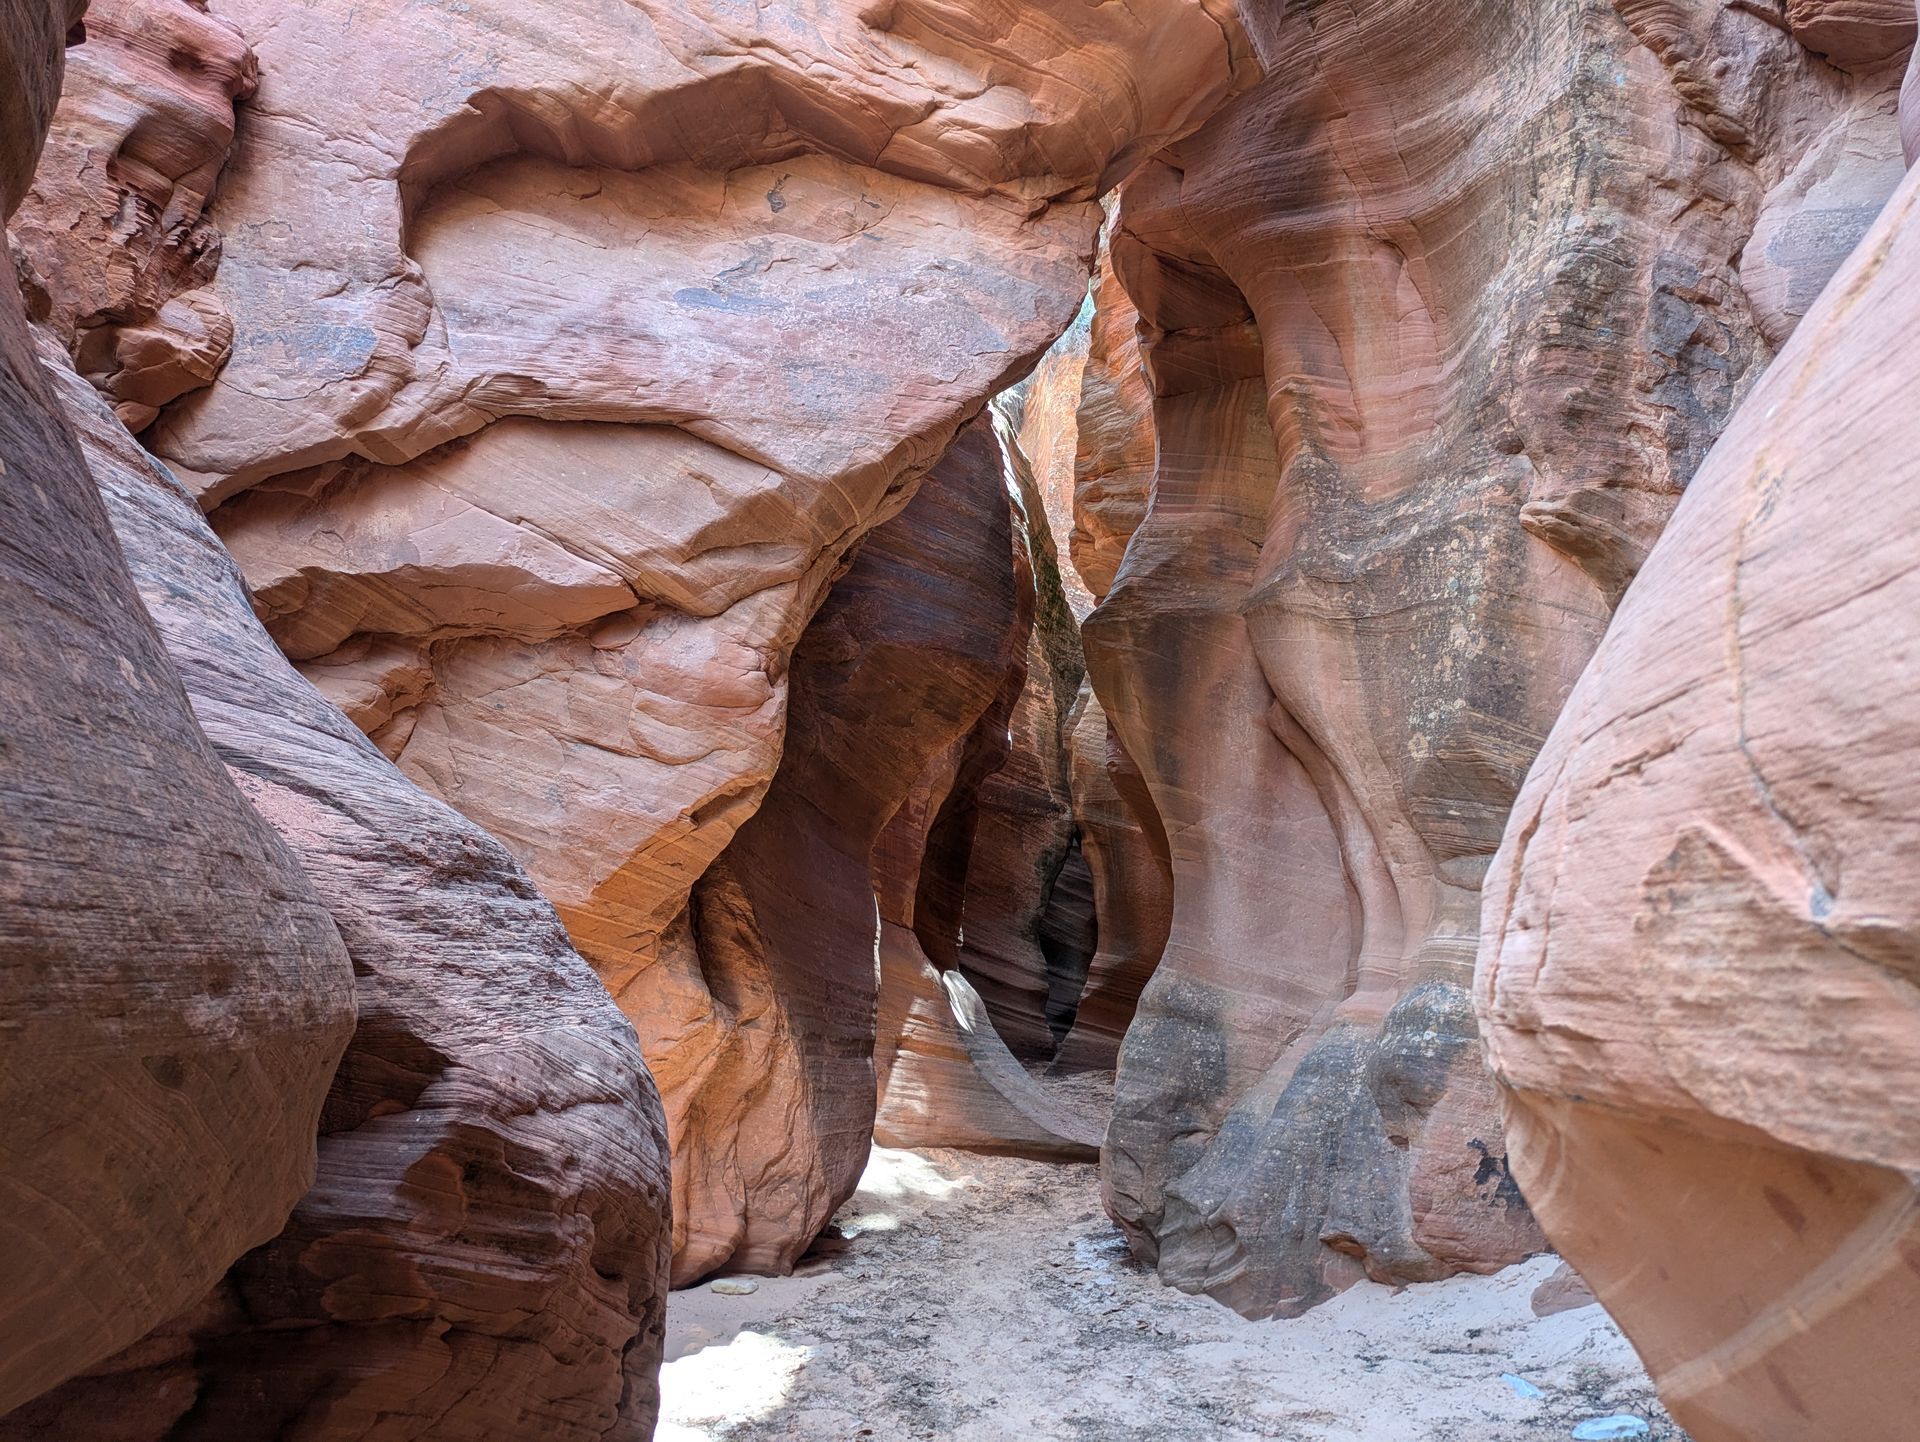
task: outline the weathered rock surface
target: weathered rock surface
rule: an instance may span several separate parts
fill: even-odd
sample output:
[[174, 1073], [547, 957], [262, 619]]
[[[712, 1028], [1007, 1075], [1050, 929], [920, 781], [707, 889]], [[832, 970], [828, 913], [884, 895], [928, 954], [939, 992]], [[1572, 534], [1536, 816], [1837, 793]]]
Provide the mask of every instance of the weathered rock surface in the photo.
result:
[[689, 1280], [723, 1266], [739, 1270], [786, 1271], [858, 1183], [872, 1135], [876, 1085], [873, 1059], [879, 935], [871, 858], [882, 831], [931, 761], [966, 735], [1001, 685], [1013, 609], [1011, 537], [1000, 447], [987, 418], [973, 423], [926, 478], [904, 512], [870, 536], [794, 651], [784, 755], [764, 802], [693, 891], [689, 928], [701, 978], [719, 1003], [721, 1037], [766, 1048], [756, 1065], [761, 1084], [739, 1092], [701, 1080], [709, 1068], [735, 1089], [742, 1081], [708, 1031], [694, 1033], [659, 1063], [675, 1105], [691, 1104], [705, 1115], [682, 1120], [674, 1135], [706, 1145], [681, 1158], [675, 1181], [687, 1194], [675, 1276]]
[[1016, 544], [1012, 558], [1021, 644], [1005, 677], [1006, 688], [967, 765], [979, 781], [956, 792], [948, 804], [967, 806], [972, 838], [961, 878], [964, 884], [955, 966], [978, 997], [1000, 1038], [1023, 1061], [1042, 1062], [1053, 1055], [1072, 1020], [1095, 946], [1091, 887], [1079, 849], [1070, 791], [1068, 747], [1072, 712], [1084, 674], [1078, 630], [1054, 542], [1043, 486], [1015, 437], [1009, 439]]
[[206, 286], [220, 262], [220, 236], [203, 215], [205, 204], [233, 143], [235, 102], [253, 94], [255, 59], [236, 27], [189, 0], [93, 0], [86, 17], [87, 42], [75, 49], [49, 143], [31, 194], [9, 227], [25, 256], [24, 282], [34, 316], [63, 338], [82, 372], [114, 400], [120, 417], [135, 431], [148, 424], [165, 404], [210, 382], [231, 349], [232, 326], [220, 301]]
[[344, 937], [358, 993], [358, 1022], [319, 1119], [319, 1174], [279, 1235], [242, 1257], [213, 1292], [133, 1348], [0, 1422], [0, 1437], [91, 1436], [109, 1418], [116, 1438], [242, 1442], [312, 1431], [330, 1438], [645, 1438], [654, 1424], [669, 1248], [665, 1125], [633, 1031], [568, 940], [556, 916], [497, 842], [408, 782], [294, 671], [250, 613], [241, 576], [183, 489], [153, 464], [79, 376], [55, 369], [119, 539], [210, 739], [255, 809], [282, 834]]
[[1506, 1101], [1513, 1167], [1550, 1234], [1633, 1339], [1674, 1415], [1699, 1442], [1787, 1442], [1910, 1435], [1920, 1398], [1911, 1345], [1920, 1317], [1920, 921], [1909, 861], [1920, 834], [1920, 797], [1911, 763], [1920, 710], [1913, 683], [1920, 598], [1913, 539], [1920, 522], [1920, 430], [1912, 340], [1920, 330], [1920, 176], [1908, 180], [1753, 393], [1691, 486], [1539, 757], [1492, 870], [1476, 997]]
[[[166, 309], [170, 289], [206, 278], [183, 254], [215, 255], [218, 238], [194, 220], [233, 129], [234, 36], [172, 0], [110, 6], [62, 100], [60, 129], [15, 240], [42, 297], [44, 380], [79, 429], [92, 479], [68, 443], [105, 548], [126, 556], [139, 590], [122, 580], [120, 614], [158, 622], [174, 694], [204, 727], [203, 764], [232, 801], [214, 837], [231, 893], [189, 897], [216, 921], [242, 907], [254, 927], [240, 960], [217, 954], [212, 975], [162, 950], [226, 1051], [265, 1053], [265, 1084], [222, 1055], [220, 1067], [139, 1044], [96, 1066], [140, 1069], [190, 1099], [221, 1083], [220, 1108], [249, 1122], [201, 1122], [208, 1159], [154, 1146], [155, 1181], [118, 1192], [120, 1203], [161, 1216], [175, 1203], [196, 1207], [217, 1241], [263, 1199], [248, 1173], [297, 1157], [297, 1173], [272, 1215], [197, 1269], [119, 1254], [120, 1277], [151, 1288], [103, 1350], [157, 1331], [0, 1421], [0, 1436], [243, 1439], [324, 1433], [328, 1438], [643, 1438], [652, 1430], [670, 1236], [665, 1125], [635, 1037], [544, 901], [498, 843], [408, 782], [295, 672], [252, 614], [240, 574], [188, 495], [140, 449], [107, 405], [127, 406], [114, 374], [81, 378], [63, 356], [118, 319]], [[290, 1037], [269, 1006], [221, 1011], [204, 996], [252, 997], [270, 964], [302, 938], [294, 925], [245, 889], [248, 835], [268, 839], [328, 946], [336, 972], [334, 1028]], [[131, 756], [182, 771], [176, 806], [154, 824], [191, 872], [191, 760], [138, 736], [122, 742]], [[163, 205], [97, 180], [143, 186], [159, 174], [191, 175]], [[317, 983], [274, 976], [273, 1007], [291, 1013]], [[41, 1146], [66, 1161], [96, 1133], [78, 1123]], [[134, 997], [139, 1024], [163, 1026], [173, 1011], [160, 993]], [[330, 1041], [304, 1090], [292, 1069]], [[114, 680], [151, 697], [125, 659]], [[22, 1046], [7, 1061], [39, 1069], [41, 1051]], [[297, 1107], [286, 1143], [266, 1128]], [[213, 101], [189, 103], [211, 76]], [[61, 1235], [42, 1224], [34, 1247]]]
[[1140, 772], [1126, 753], [1089, 685], [1083, 688], [1069, 744], [1071, 797], [1097, 920], [1096, 944], [1070, 1030], [1053, 1057], [1053, 1066], [1060, 1071], [1114, 1070], [1122, 1039], [1134, 1017], [1140, 996], [1164, 952], [1171, 919], [1172, 889], [1168, 844]]
[[[236, 790], [194, 719], [177, 674], [138, 599], [72, 431], [41, 376], [10, 264], [0, 272], [0, 665], [6, 693], [0, 726], [0, 1102], [7, 1119], [0, 1148], [0, 1413], [121, 1347], [203, 1293], [239, 1254], [275, 1233], [313, 1177], [315, 1121], [354, 1016], [352, 975], [335, 926], [286, 848]], [[13, 5], [0, 12], [0, 199], [9, 213], [20, 198], [59, 84], [61, 44], [77, 5]]]
[[[1102, 187], [1211, 109], [1241, 67], [1225, 4], [817, 4], [769, 9], [593, 0], [561, 26], [504, 1], [374, 12], [342, 0], [288, 9], [270, 0], [222, 5], [258, 49], [261, 84], [212, 214], [228, 235], [215, 288], [235, 320], [234, 354], [218, 387], [168, 409], [153, 445], [196, 486], [253, 584], [268, 629], [411, 777], [504, 840], [544, 890], [659, 1062], [691, 1205], [683, 1237], [732, 1238], [753, 1188], [782, 1189], [768, 1209], [803, 1231], [836, 1186], [795, 1152], [792, 1170], [752, 1181], [730, 1166], [732, 1114], [672, 1095], [682, 1084], [736, 1097], [757, 1086], [802, 1105], [727, 1043], [729, 1000], [708, 990], [684, 918], [693, 889], [759, 804], [779, 762], [790, 652], [852, 544], [892, 513], [984, 400], [1041, 354], [1080, 304]], [[682, 1047], [735, 1058], [730, 1082], [665, 1060]], [[796, 1230], [750, 1255], [784, 1256], [806, 1241]]]
[[51, 4], [10, 6], [0, 27], [0, 74], [7, 82], [0, 90], [0, 217], [10, 217], [27, 194], [62, 87], [65, 43], [82, 39], [86, 0], [61, 0]]
[[1157, 448], [1152, 391], [1143, 364], [1138, 335], [1139, 315], [1113, 267], [1109, 242], [1104, 237], [1090, 296], [1094, 309], [1088, 323], [1087, 355], [1081, 373], [1076, 409], [1072, 520], [1068, 549], [1074, 569], [1097, 602], [1110, 590], [1129, 541], [1146, 513], [1156, 469]]
[[[1070, 800], [1097, 921], [1095, 947], [1070, 1033], [1061, 1042], [1052, 1063], [1060, 1071], [1111, 1070], [1145, 984], [1164, 951], [1170, 923], [1172, 882], [1166, 838], [1143, 778], [1110, 724], [1089, 680], [1074, 703], [1067, 744]], [[1083, 364], [1068, 377], [1073, 400], [1072, 447], [1057, 441], [1043, 450], [1042, 488], [1051, 495], [1060, 469], [1073, 496], [1069, 523], [1054, 525], [1054, 535], [1067, 537], [1072, 570], [1095, 602], [1104, 600], [1133, 533], [1146, 513], [1154, 476], [1157, 448], [1152, 399], [1136, 335], [1138, 315], [1114, 271], [1104, 236], [1081, 338], [1069, 335]], [[1044, 365], [1030, 385], [1030, 408], [1049, 416], [1057, 403], [1040, 393], [1050, 378]]]
[[1736, 403], [1866, 223], [1892, 175], [1895, 59], [1853, 75], [1833, 69], [1755, 9], [1567, 0], [1427, 8], [1380, 0], [1353, 7], [1249, 5], [1248, 22], [1272, 76], [1126, 186], [1112, 247], [1116, 272], [1142, 319], [1158, 459], [1149, 506], [1084, 637], [1093, 684], [1165, 827], [1174, 879], [1171, 935], [1123, 1050], [1105, 1177], [1113, 1214], [1165, 1278], [1259, 1313], [1298, 1311], [1358, 1275], [1402, 1282], [1503, 1265], [1542, 1243], [1507, 1170], [1494, 1092], [1479, 1057], [1468, 991], [1482, 877], [1526, 768], [1672, 504]]

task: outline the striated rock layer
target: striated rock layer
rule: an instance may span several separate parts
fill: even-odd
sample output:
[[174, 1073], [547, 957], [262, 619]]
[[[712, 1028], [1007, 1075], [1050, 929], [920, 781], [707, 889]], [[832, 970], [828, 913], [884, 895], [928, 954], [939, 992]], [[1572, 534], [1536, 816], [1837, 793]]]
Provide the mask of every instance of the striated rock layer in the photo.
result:
[[[45, 384], [79, 428], [91, 479], [67, 446], [105, 547], [124, 552], [140, 591], [122, 581], [118, 615], [156, 621], [177, 679], [146, 687], [125, 658], [114, 675], [137, 696], [192, 702], [203, 763], [231, 800], [214, 833], [227, 889], [188, 897], [212, 924], [243, 908], [251, 925], [240, 959], [215, 953], [211, 972], [167, 947], [168, 911], [149, 898], [140, 909], [173, 985], [199, 992], [187, 1014], [219, 1037], [214, 1062], [134, 1036], [93, 1065], [101, 1079], [138, 1067], [182, 1099], [144, 1104], [153, 1118], [181, 1115], [215, 1085], [220, 1106], [198, 1121], [206, 1159], [153, 1138], [152, 1185], [103, 1186], [86, 1170], [62, 1186], [124, 1205], [163, 1221], [177, 1199], [221, 1250], [206, 1262], [149, 1258], [127, 1243], [90, 1300], [113, 1305], [115, 1287], [144, 1285], [146, 1298], [116, 1310], [101, 1353], [165, 1323], [94, 1369], [0, 1419], [0, 1435], [12, 1437], [211, 1438], [644, 1438], [653, 1428], [669, 1246], [666, 1142], [660, 1108], [635, 1037], [544, 901], [498, 843], [412, 785], [294, 671], [252, 614], [243, 581], [189, 496], [132, 441], [118, 373], [75, 374], [100, 330], [172, 304], [171, 288], [206, 278], [181, 252], [218, 253], [198, 210], [233, 127], [231, 76], [249, 68], [231, 32], [175, 0], [108, 6], [61, 103], [61, 126], [14, 243], [43, 300]], [[301, 934], [274, 906], [291, 892], [324, 933], [342, 1007], [357, 995], [357, 1023], [336, 1072], [351, 1013], [290, 1035], [286, 1022], [318, 983], [283, 965], [265, 1004], [243, 1005]], [[160, 882], [196, 869], [193, 756], [170, 744], [163, 707], [124, 748], [179, 775], [152, 823], [173, 850], [143, 863]], [[264, 900], [248, 893], [251, 835], [267, 840], [290, 878]], [[120, 1122], [111, 1101], [44, 1149], [56, 1161]], [[31, 1035], [6, 1061], [59, 1082], [58, 1046]], [[157, 987], [136, 999], [139, 1025], [163, 1029], [180, 1009]], [[100, 763], [99, 779], [125, 788], [114, 804], [137, 818], [142, 784]], [[188, 173], [165, 205], [147, 203], [157, 175]], [[275, 1192], [256, 1179], [277, 1166], [292, 1174]], [[28, 1255], [62, 1234], [39, 1222]], [[114, 981], [114, 1016], [127, 1009], [126, 976]], [[284, 1141], [269, 1129], [291, 1110]]]
[[[1127, 184], [1112, 245], [1115, 272], [1140, 316], [1157, 451], [1150, 500], [1083, 638], [1094, 687], [1165, 828], [1172, 876], [1171, 931], [1124, 1047], [1105, 1157], [1108, 1203], [1135, 1247], [1169, 1280], [1257, 1314], [1295, 1312], [1359, 1276], [1403, 1282], [1504, 1265], [1543, 1244], [1511, 1175], [1468, 993], [1482, 879], [1527, 766], [1680, 491], [1749, 385], [1874, 214], [1899, 172], [1893, 102], [1901, 57], [1853, 73], [1834, 69], [1756, 7], [1559, 0], [1427, 7], [1373, 0], [1353, 6], [1249, 4], [1248, 23], [1271, 76]], [[1111, 553], [1112, 505], [1091, 483], [1084, 550]], [[1108, 421], [1117, 452], [1088, 477], [1124, 475], [1138, 440]]]
[[[716, 1267], [784, 1272], [852, 1192], [867, 1159], [876, 1099], [874, 1057], [880, 930], [871, 866], [874, 845], [929, 763], [967, 733], [1001, 685], [1013, 609], [1010, 532], [1001, 451], [989, 420], [974, 421], [926, 479], [904, 512], [871, 535], [794, 652], [783, 760], [762, 805], [695, 887], [686, 925], [694, 975], [725, 1005], [726, 1044], [715, 1052], [708, 1033], [694, 1033], [663, 1068], [671, 1095], [718, 1119], [732, 1108], [727, 1152], [683, 1155], [675, 1183], [687, 1193], [676, 1275], [690, 1280]], [[701, 1229], [721, 1206], [706, 1193], [723, 1191], [727, 1174], [807, 1177], [803, 1215], [748, 1212], [725, 1234]]]
[[65, 340], [80, 370], [110, 397], [130, 430], [148, 425], [164, 404], [209, 383], [229, 354], [233, 327], [218, 296], [206, 288], [220, 261], [220, 235], [204, 215], [205, 205], [233, 143], [235, 102], [252, 96], [256, 77], [255, 57], [236, 27], [189, 0], [92, 0], [86, 15], [87, 42], [73, 51], [59, 110], [32, 192], [8, 227], [25, 260], [25, 284], [32, 312]]
[[[140, 602], [62, 406], [40, 373], [11, 266], [0, 269], [0, 959], [0, 1248], [0, 1413], [121, 1347], [206, 1291], [241, 1252], [275, 1234], [313, 1178], [315, 1121], [353, 1019], [353, 980], [337, 930], [291, 854], [233, 786], [191, 712], [179, 678]], [[59, 84], [62, 39], [79, 6], [11, 6], [0, 14], [0, 215], [19, 202]]]
[[250, 614], [241, 577], [185, 492], [147, 457], [77, 375], [63, 372], [63, 402], [81, 420], [89, 464], [142, 590], [211, 740], [256, 810], [284, 836], [345, 939], [357, 984], [358, 1022], [319, 1119], [319, 1174], [279, 1235], [242, 1257], [210, 1294], [104, 1366], [0, 1420], [0, 1438], [89, 1436], [110, 1417], [116, 1440], [243, 1442], [310, 1431], [331, 1439], [637, 1439], [650, 1435], [656, 1410], [669, 1249], [666, 1135], [658, 1101], [632, 1029], [569, 943], [555, 915], [496, 841], [410, 784], [295, 672]]
[[968, 762], [980, 780], [948, 797], [952, 825], [965, 825], [972, 835], [957, 885], [964, 885], [954, 965], [980, 1000], [997, 1034], [1024, 1062], [1050, 1059], [1073, 1019], [1095, 944], [1091, 885], [1079, 844], [1070, 791], [1068, 737], [1084, 666], [1071, 599], [1054, 543], [1045, 487], [1009, 424], [1007, 446], [1014, 503], [1014, 568], [1021, 646], [1005, 676], [1004, 691]]
[[1920, 330], [1920, 177], [1909, 179], [1805, 321], [1701, 470], [1541, 753], [1492, 869], [1476, 997], [1506, 1105], [1514, 1169], [1552, 1236], [1636, 1343], [1675, 1418], [1700, 1442], [1786, 1442], [1910, 1436], [1920, 1397], [1911, 1349], [1920, 1318], [1920, 922], [1909, 859], [1920, 836], [1920, 792], [1911, 763], [1920, 712], [1913, 682], [1920, 592], [1913, 537], [1920, 522], [1920, 430], [1912, 340]]
[[[941, 0], [761, 7], [591, 0], [565, 16], [494, 0], [448, 8], [234, 0], [219, 7], [257, 46], [260, 88], [211, 214], [227, 234], [215, 290], [234, 321], [234, 352], [218, 386], [168, 408], [151, 442], [211, 507], [272, 635], [408, 775], [503, 840], [526, 866], [637, 1027], [669, 1095], [688, 1237], [759, 1236], [753, 1256], [787, 1257], [811, 1235], [838, 1184], [801, 1149], [770, 1169], [734, 1167], [744, 1098], [776, 1120], [807, 1106], [792, 1077], [748, 1068], [722, 1087], [672, 1057], [729, 1051], [731, 1001], [700, 977], [683, 920], [695, 887], [759, 805], [780, 760], [791, 651], [853, 544], [894, 512], [983, 402], [1042, 353], [1079, 306], [1103, 188], [1207, 113], [1243, 69], [1224, 0], [1091, 6], [1072, 0], [954, 6]], [[737, 1099], [709, 1107], [680, 1087]]]

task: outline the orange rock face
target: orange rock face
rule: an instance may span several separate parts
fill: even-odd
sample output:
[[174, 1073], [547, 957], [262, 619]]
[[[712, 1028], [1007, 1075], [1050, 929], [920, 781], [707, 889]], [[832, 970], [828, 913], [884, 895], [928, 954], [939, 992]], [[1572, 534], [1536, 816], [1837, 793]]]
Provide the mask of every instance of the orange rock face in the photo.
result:
[[[1032, 466], [1016, 434], [1008, 446], [1014, 504], [1014, 570], [1020, 643], [989, 722], [982, 727], [966, 763], [979, 779], [948, 796], [949, 810], [963, 807], [971, 838], [961, 875], [964, 886], [953, 964], [978, 996], [999, 1038], [1024, 1062], [1051, 1059], [1072, 1020], [1094, 948], [1091, 886], [1078, 843], [1070, 788], [1068, 740], [1084, 669], [1066, 569], [1057, 554], [1047, 508], [1049, 491], [1066, 492], [1070, 484]], [[1043, 364], [1026, 393], [1035, 402], [1045, 401], [1047, 371], [1065, 368], [1056, 353]], [[1028, 404], [1024, 424], [1008, 428], [1031, 435], [1043, 404]], [[1071, 329], [1060, 351], [1072, 354]], [[1062, 451], [1069, 442], [1063, 436], [1050, 450]]]
[[1898, 171], [1892, 102], [1899, 58], [1852, 76], [1832, 69], [1766, 17], [1713, 5], [1615, 5], [1568, 0], [1430, 8], [1384, 1], [1348, 7], [1247, 6], [1270, 77], [1126, 186], [1112, 246], [1116, 274], [1140, 316], [1158, 457], [1149, 504], [1083, 637], [1095, 691], [1144, 780], [1169, 842], [1174, 907], [1167, 947], [1124, 1045], [1106, 1160], [1110, 1207], [1163, 1277], [1259, 1314], [1298, 1310], [1360, 1275], [1401, 1282], [1502, 1265], [1543, 1244], [1511, 1177], [1468, 995], [1482, 878], [1526, 768], [1675, 499], [1742, 395], [1876, 209]]
[[[201, 1296], [240, 1253], [275, 1234], [313, 1178], [315, 1122], [353, 1019], [353, 978], [335, 925], [294, 858], [229, 780], [136, 593], [72, 430], [40, 370], [10, 265], [0, 275], [0, 790], [0, 1249], [0, 1413], [98, 1360]], [[0, 21], [0, 200], [11, 212], [51, 110], [71, 6], [10, 6]]]
[[[687, 1219], [675, 1275], [690, 1279], [716, 1269], [785, 1271], [852, 1192], [867, 1159], [876, 1099], [874, 1060], [879, 925], [871, 858], [882, 831], [932, 760], [965, 736], [1000, 686], [1013, 607], [1010, 537], [1001, 448], [985, 418], [974, 422], [926, 478], [907, 510], [872, 534], [795, 651], [783, 761], [761, 806], [695, 888], [687, 946], [708, 989], [726, 1005], [719, 1049], [710, 1031], [696, 1032], [658, 1063], [672, 1101], [728, 1123], [709, 1135], [680, 1116], [679, 1216]], [[745, 1191], [727, 1231], [712, 1220], [740, 1176]]]
[[836, 1186], [798, 1152], [755, 1182], [733, 1167], [735, 1106], [673, 1095], [683, 1083], [712, 1099], [759, 1085], [755, 1065], [725, 1084], [666, 1060], [683, 1049], [728, 1055], [728, 1008], [691, 961], [693, 891], [765, 795], [780, 759], [791, 651], [853, 543], [898, 508], [968, 417], [1053, 341], [1080, 304], [1101, 186], [1204, 114], [1235, 79], [1223, 4], [842, 4], [744, 8], [595, 0], [559, 26], [499, 0], [448, 11], [240, 0], [221, 9], [257, 46], [261, 84], [212, 214], [228, 238], [215, 287], [236, 328], [221, 384], [167, 410], [152, 444], [200, 490], [273, 635], [409, 776], [502, 839], [534, 876], [660, 1062], [684, 1175], [684, 1237], [730, 1238], [758, 1211], [770, 1258], [801, 1247]]
[[1676, 1419], [1700, 1442], [1788, 1442], [1909, 1435], [1920, 1399], [1911, 1346], [1920, 1314], [1920, 976], [1910, 855], [1920, 832], [1920, 804], [1910, 760], [1920, 716], [1914, 692], [1916, 432], [1910, 340], [1920, 327], [1920, 178], [1908, 180], [1749, 399], [1691, 486], [1540, 755], [1491, 872], [1476, 996], [1506, 1103], [1514, 1169], [1551, 1235], [1636, 1342]]

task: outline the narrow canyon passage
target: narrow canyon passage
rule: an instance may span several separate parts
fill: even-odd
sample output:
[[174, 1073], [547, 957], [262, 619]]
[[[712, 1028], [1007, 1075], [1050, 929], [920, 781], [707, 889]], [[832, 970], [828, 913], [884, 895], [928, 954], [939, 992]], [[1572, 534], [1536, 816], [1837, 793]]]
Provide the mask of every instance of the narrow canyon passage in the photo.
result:
[[1920, 4], [1899, 0], [21, 0], [0, 8], [0, 1442], [745, 1442], [769, 1438], [1066, 1442], [1917, 1442], [1920, 1386], [1920, 474]]
[[681, 1291], [670, 1299], [659, 1442], [840, 1442], [861, 1438], [1012, 1442], [1547, 1442], [1600, 1419], [1636, 1415], [1650, 1424], [1642, 1438], [1678, 1439], [1632, 1349], [1596, 1303], [1536, 1317], [1532, 1296], [1557, 1270], [1547, 1257], [1496, 1274], [1401, 1290], [1366, 1283], [1285, 1326], [1246, 1321], [1216, 1302], [1167, 1290], [1137, 1263], [1100, 1206], [1095, 1168], [957, 1153], [878, 1150], [839, 1220], [848, 1248], [802, 1265], [793, 1277], [759, 1280], [750, 1295]]

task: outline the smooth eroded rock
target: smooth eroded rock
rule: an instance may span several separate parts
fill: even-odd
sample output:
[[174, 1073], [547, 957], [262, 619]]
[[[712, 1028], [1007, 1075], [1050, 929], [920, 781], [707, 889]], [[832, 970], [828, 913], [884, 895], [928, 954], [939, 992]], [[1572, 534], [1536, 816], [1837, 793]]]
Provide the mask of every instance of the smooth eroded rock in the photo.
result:
[[1916, 427], [1911, 339], [1920, 327], [1920, 181], [1910, 177], [1746, 403], [1690, 488], [1535, 764], [1492, 870], [1476, 998], [1505, 1095], [1514, 1169], [1552, 1237], [1637, 1345], [1676, 1420], [1701, 1442], [1789, 1442], [1906, 1435], [1920, 1401], [1910, 1342], [1920, 1321], [1920, 927], [1908, 860], [1920, 829], [1920, 798], [1910, 761], [1920, 715], [1914, 694]]

